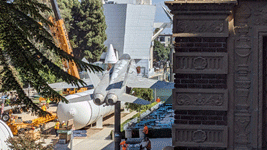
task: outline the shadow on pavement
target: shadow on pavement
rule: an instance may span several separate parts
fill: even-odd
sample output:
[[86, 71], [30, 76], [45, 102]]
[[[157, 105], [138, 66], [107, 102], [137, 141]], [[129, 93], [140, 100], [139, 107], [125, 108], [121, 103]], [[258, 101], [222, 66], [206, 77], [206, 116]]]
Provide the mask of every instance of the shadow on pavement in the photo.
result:
[[[165, 147], [167, 146], [171, 146], [172, 144], [172, 138], [157, 138], [155, 139], [149, 139], [151, 140], [151, 144], [152, 150], [161, 150]], [[111, 143], [101, 150], [110, 150], [114, 149], [114, 142]]]

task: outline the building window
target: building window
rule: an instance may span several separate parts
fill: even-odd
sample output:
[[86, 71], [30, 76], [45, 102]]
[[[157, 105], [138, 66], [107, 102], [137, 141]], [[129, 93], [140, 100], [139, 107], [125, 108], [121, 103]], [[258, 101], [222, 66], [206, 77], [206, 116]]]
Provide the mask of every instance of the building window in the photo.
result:
[[160, 42], [165, 42], [165, 37], [160, 37]]
[[169, 43], [170, 42], [170, 38], [168, 38]]

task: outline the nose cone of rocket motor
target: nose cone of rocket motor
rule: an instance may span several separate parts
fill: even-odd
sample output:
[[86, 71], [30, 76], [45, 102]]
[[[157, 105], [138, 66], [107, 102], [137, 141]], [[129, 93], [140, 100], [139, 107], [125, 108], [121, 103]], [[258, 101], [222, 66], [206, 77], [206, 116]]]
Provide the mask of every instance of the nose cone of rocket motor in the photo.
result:
[[91, 118], [91, 108], [88, 102], [86, 101], [82, 101], [84, 102], [68, 103], [68, 104], [60, 102], [58, 105], [57, 112], [58, 120], [59, 118], [60, 122], [65, 121], [65, 122], [70, 119], [73, 119], [74, 121], [74, 125], [75, 129], [80, 129], [86, 126], [89, 122]]

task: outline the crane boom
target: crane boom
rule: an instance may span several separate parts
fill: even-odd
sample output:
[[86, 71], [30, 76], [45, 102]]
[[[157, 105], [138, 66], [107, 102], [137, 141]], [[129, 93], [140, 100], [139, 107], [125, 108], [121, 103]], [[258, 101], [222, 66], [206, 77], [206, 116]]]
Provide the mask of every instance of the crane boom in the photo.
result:
[[[50, 29], [55, 40], [57, 46], [64, 51], [73, 56], [73, 51], [71, 47], [67, 32], [65, 26], [63, 19], [61, 17], [58, 6], [56, 0], [51, 0], [51, 4], [55, 17], [54, 19], [51, 15], [49, 18], [49, 22], [50, 20], [54, 25], [55, 26], [51, 26]], [[67, 68], [68, 73], [73, 76], [80, 79], [80, 78], [77, 66], [74, 62], [75, 61], [69, 61], [64, 60], [63, 63], [64, 67]]]

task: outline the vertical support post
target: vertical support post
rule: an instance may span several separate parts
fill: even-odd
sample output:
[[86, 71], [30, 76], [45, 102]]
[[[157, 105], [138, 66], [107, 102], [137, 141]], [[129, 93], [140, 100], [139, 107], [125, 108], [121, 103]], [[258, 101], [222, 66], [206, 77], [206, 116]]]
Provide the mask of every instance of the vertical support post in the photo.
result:
[[173, 69], [173, 35], [171, 35], [171, 40], [170, 38], [171, 42], [170, 40], [171, 44], [170, 57], [170, 82], [174, 82]]
[[156, 87], [154, 90], [154, 100], [156, 103], [157, 96], [156, 91]]
[[115, 115], [114, 119], [115, 117], [114, 122], [115, 122], [114, 129], [114, 150], [120, 150], [121, 133], [120, 130], [120, 106], [121, 102], [119, 101], [117, 101], [114, 107], [115, 107], [115, 112], [114, 117]]
[[71, 133], [70, 146], [70, 150], [73, 150], [73, 130], [72, 128]]
[[3, 98], [2, 100], [1, 113], [0, 118], [1, 120], [4, 112], [4, 110], [5, 98]]
[[103, 128], [103, 116], [102, 115], [97, 119], [96, 124], [96, 128]]

